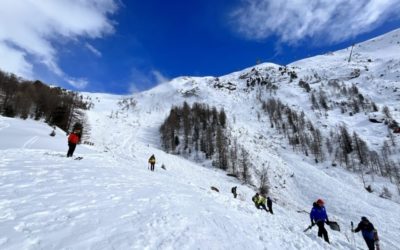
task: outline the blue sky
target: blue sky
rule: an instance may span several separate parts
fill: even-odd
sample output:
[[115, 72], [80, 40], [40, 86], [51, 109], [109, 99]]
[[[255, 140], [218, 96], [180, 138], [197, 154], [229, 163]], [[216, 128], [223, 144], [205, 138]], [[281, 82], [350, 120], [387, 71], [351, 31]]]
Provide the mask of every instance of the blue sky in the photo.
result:
[[[0, 5], [0, 33], [0, 68], [17, 74], [27, 78], [38, 79], [70, 89], [123, 94], [148, 89], [164, 81], [181, 75], [204, 76], [209, 75], [218, 76], [252, 66], [258, 60], [284, 64], [307, 57], [339, 49], [387, 32], [400, 27], [398, 15], [400, 0], [348, 0], [326, 1], [234, 0], [228, 1], [218, 0], [169, 1], [157, 0], [138, 1], [116, 0], [63, 0], [55, 1], [45, 0], [41, 2], [24, 0], [18, 1], [4, 0]], [[32, 21], [30, 15], [37, 17]]]

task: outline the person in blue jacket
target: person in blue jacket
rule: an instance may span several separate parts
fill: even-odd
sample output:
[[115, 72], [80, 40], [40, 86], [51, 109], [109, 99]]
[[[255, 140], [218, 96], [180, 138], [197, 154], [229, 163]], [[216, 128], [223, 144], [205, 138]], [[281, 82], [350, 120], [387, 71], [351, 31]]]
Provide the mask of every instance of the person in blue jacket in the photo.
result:
[[374, 250], [375, 248], [375, 229], [373, 225], [365, 216], [361, 217], [361, 220], [357, 227], [353, 232], [356, 233], [360, 231], [362, 232], [362, 235], [367, 245], [369, 250]]
[[325, 241], [329, 243], [329, 240], [327, 231], [324, 226], [325, 221], [328, 225], [329, 224], [329, 220], [324, 206], [324, 202], [322, 199], [318, 199], [317, 201], [313, 203], [313, 207], [310, 213], [311, 225], [313, 226], [316, 224], [318, 227], [318, 236], [321, 237], [323, 236]]

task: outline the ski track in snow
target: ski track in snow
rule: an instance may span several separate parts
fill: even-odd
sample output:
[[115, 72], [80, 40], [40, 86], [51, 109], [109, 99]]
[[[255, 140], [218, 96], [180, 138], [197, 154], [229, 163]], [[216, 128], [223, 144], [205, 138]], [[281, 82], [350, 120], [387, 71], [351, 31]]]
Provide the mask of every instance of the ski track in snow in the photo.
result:
[[31, 138], [23, 144], [22, 148], [29, 148], [38, 141], [39, 137], [37, 136], [35, 136]]
[[4, 118], [0, 116], [0, 130], [2, 130], [7, 128], [11, 125], [10, 124], [6, 122]]

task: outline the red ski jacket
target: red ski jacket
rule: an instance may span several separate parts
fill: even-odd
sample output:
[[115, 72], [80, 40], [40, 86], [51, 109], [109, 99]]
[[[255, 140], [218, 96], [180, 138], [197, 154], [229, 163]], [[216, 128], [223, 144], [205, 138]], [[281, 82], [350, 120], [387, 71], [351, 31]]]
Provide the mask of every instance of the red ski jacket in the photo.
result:
[[68, 142], [73, 144], [77, 144], [79, 142], [79, 138], [75, 133], [71, 133], [68, 138]]

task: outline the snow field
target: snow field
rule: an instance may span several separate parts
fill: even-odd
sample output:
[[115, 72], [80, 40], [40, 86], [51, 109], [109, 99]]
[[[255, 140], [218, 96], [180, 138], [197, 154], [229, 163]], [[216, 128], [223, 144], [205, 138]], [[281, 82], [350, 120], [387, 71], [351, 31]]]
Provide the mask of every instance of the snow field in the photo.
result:
[[[325, 243], [302, 233], [303, 224], [293, 223], [282, 223], [289, 214], [279, 206], [274, 206], [275, 216], [256, 210], [250, 200], [253, 190], [241, 185], [221, 171], [202, 167], [176, 156], [170, 155], [135, 140], [135, 156], [128, 159], [118, 157], [119, 153], [126, 153], [115, 148], [113, 152], [98, 152], [90, 150], [83, 154], [83, 146], [78, 145], [75, 155], [85, 157], [80, 162], [64, 156], [65, 152], [48, 149], [35, 149], [19, 148], [3, 150], [1, 156], [0, 217], [1, 249], [178, 249], [248, 249], [308, 249], [322, 247], [327, 247]], [[152, 152], [157, 156], [158, 162], [155, 173], [147, 170], [147, 158]], [[134, 135], [142, 139], [152, 130], [146, 127], [143, 131], [136, 128]], [[24, 121], [11, 118], [8, 122], [20, 130]], [[240, 199], [233, 199], [230, 188], [237, 184]], [[27, 130], [33, 131], [44, 125], [34, 122]], [[219, 188], [220, 194], [210, 190], [211, 185]], [[57, 144], [66, 143], [62, 137], [53, 142]], [[48, 135], [44, 133], [37, 142], [45, 140]], [[167, 170], [160, 169], [161, 162], [166, 165]]]
[[[265, 213], [254, 216], [255, 210], [252, 206], [239, 200], [233, 200], [229, 188], [237, 183], [218, 171], [205, 169], [187, 161], [155, 150], [159, 160], [166, 162], [167, 171], [160, 169], [158, 165], [154, 173], [148, 171], [146, 167], [147, 157], [152, 149], [145, 147], [137, 161], [130, 161], [118, 159], [112, 154], [92, 152], [81, 155], [82, 146], [78, 146], [76, 154], [85, 158], [78, 162], [64, 156], [64, 152], [47, 149], [28, 149], [21, 146], [21, 148], [2, 150], [1, 158], [0, 215], [1, 249], [8, 249], [107, 249], [111, 248], [126, 249], [174, 249], [213, 248], [222, 249], [234, 245], [239, 249], [250, 246], [262, 249], [262, 235], [253, 243], [247, 242], [261, 232], [254, 232], [263, 225], [255, 219], [267, 220]], [[36, 131], [42, 129], [43, 124], [35, 122], [22, 133], [10, 133], [22, 141], [30, 131]], [[20, 131], [25, 122], [15, 119], [5, 119], [11, 124], [10, 129], [14, 126]], [[242, 224], [250, 215], [256, 227], [249, 232]], [[210, 182], [221, 189], [221, 194], [217, 194], [209, 189]], [[64, 138], [57, 138], [54, 144], [65, 143]], [[48, 136], [46, 132], [39, 138], [43, 141]], [[234, 213], [225, 214], [232, 209]], [[7, 136], [2, 132], [2, 139]], [[221, 178], [224, 185], [220, 186]]]

